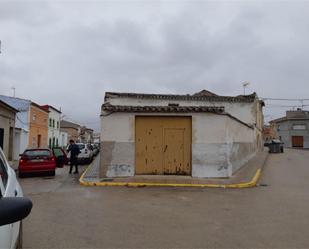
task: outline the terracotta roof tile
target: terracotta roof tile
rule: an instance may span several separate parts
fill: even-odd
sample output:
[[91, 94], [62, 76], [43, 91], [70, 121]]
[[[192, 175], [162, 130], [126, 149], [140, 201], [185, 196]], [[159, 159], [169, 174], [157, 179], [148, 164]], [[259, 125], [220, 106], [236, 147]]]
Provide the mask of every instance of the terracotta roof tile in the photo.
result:
[[219, 107], [215, 106], [130, 106], [112, 105], [108, 104], [110, 103], [106, 103], [102, 105], [102, 109], [103, 111], [112, 112], [155, 112], [176, 113], [197, 112], [215, 112], [217, 113], [224, 112], [224, 107], [220, 106]]

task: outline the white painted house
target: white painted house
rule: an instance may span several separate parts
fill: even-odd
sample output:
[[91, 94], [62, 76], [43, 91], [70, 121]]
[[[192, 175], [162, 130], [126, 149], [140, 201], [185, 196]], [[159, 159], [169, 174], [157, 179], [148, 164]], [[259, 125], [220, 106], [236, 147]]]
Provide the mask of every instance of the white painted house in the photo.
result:
[[46, 105], [40, 106], [49, 112], [48, 127], [48, 146], [51, 148], [58, 146], [60, 146], [60, 142], [61, 138], [60, 133], [60, 125], [61, 111], [57, 109], [52, 106], [48, 105]]
[[30, 116], [30, 108], [31, 102], [32, 101], [23, 99], [0, 95], [0, 99], [16, 109], [18, 112], [16, 113], [15, 126], [14, 143], [13, 141], [14, 146], [13, 155], [13, 160], [18, 160], [19, 158], [19, 154], [23, 153], [26, 148], [27, 148], [29, 141], [29, 133], [30, 125], [29, 127], [30, 121], [29, 122]]
[[101, 119], [101, 166], [100, 173], [101, 177], [122, 177], [147, 174], [170, 175], [189, 175], [193, 177], [229, 177], [255, 155], [262, 147], [262, 137], [263, 117], [262, 108], [264, 104], [256, 94], [235, 96], [219, 96], [208, 91], [204, 90], [196, 94], [192, 95], [117, 93], [106, 92], [105, 101], [102, 106]]

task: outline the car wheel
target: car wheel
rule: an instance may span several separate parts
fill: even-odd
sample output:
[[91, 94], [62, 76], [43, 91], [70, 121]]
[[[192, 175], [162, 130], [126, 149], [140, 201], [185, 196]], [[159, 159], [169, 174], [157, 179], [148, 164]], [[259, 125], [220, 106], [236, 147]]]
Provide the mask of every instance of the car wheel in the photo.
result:
[[23, 235], [23, 224], [21, 220], [19, 228], [19, 233], [16, 244], [16, 249], [22, 249]]
[[20, 172], [18, 174], [19, 178], [23, 178], [24, 176], [24, 174]]
[[55, 170], [53, 171], [51, 171], [50, 175], [53, 176], [55, 176]]

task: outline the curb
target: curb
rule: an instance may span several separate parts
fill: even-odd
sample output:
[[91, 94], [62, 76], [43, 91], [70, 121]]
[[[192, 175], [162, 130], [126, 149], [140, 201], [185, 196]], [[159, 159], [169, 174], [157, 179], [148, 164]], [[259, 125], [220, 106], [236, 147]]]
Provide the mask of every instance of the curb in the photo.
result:
[[[81, 186], [99, 186], [110, 187], [115, 186], [136, 187], [187, 187], [208, 188], [232, 188], [236, 189], [237, 188], [249, 188], [256, 187], [259, 180], [261, 176], [262, 169], [264, 166], [263, 164], [260, 169], [259, 167], [255, 174], [251, 180], [251, 181], [243, 183], [229, 184], [197, 184], [165, 183], [153, 183], [145, 182], [147, 183], [139, 182], [90, 182], [84, 181], [84, 177], [89, 168], [93, 165], [91, 163], [85, 171], [84, 171], [79, 180]], [[264, 163], [265, 165], [266, 160], [265, 158]]]

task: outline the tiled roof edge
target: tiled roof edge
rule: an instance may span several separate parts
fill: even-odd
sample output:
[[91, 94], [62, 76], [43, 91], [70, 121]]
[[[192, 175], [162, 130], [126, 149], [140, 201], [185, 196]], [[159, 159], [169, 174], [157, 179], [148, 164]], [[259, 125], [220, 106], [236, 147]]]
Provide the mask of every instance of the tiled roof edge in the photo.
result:
[[254, 129], [254, 127], [240, 120], [234, 116], [230, 114], [225, 112], [223, 106], [128, 106], [112, 105], [108, 103], [102, 105], [102, 111], [105, 111], [109, 113], [105, 114], [101, 114], [101, 116], [106, 116], [111, 114], [115, 112], [141, 113], [199, 113], [208, 112], [217, 114], [221, 115], [225, 115], [246, 126], [251, 129]]
[[11, 110], [16, 113], [19, 112], [18, 110], [9, 104], [4, 101], [3, 102], [0, 98], [0, 103], [6, 107], [6, 108]]
[[205, 100], [212, 101], [216, 101], [237, 102], [248, 102], [246, 103], [254, 102], [257, 96], [256, 93], [251, 94], [251, 95], [229, 96], [197, 96], [186, 94], [188, 95], [184, 95], [162, 94], [155, 94], [133, 93], [126, 93], [110, 92], [106, 92], [105, 95], [105, 101], [109, 98], [134, 98], [141, 99], [143, 98], [148, 99], [179, 100], [194, 100], [201, 101]]
[[139, 113], [144, 112], [149, 113], [153, 112], [156, 113], [160, 112], [165, 113], [177, 113], [196, 112], [220, 112], [220, 113], [224, 112], [224, 107], [222, 106], [169, 106], [129, 106], [115, 105], [111, 105], [108, 103], [102, 105], [102, 111], [113, 112], [130, 112]]

